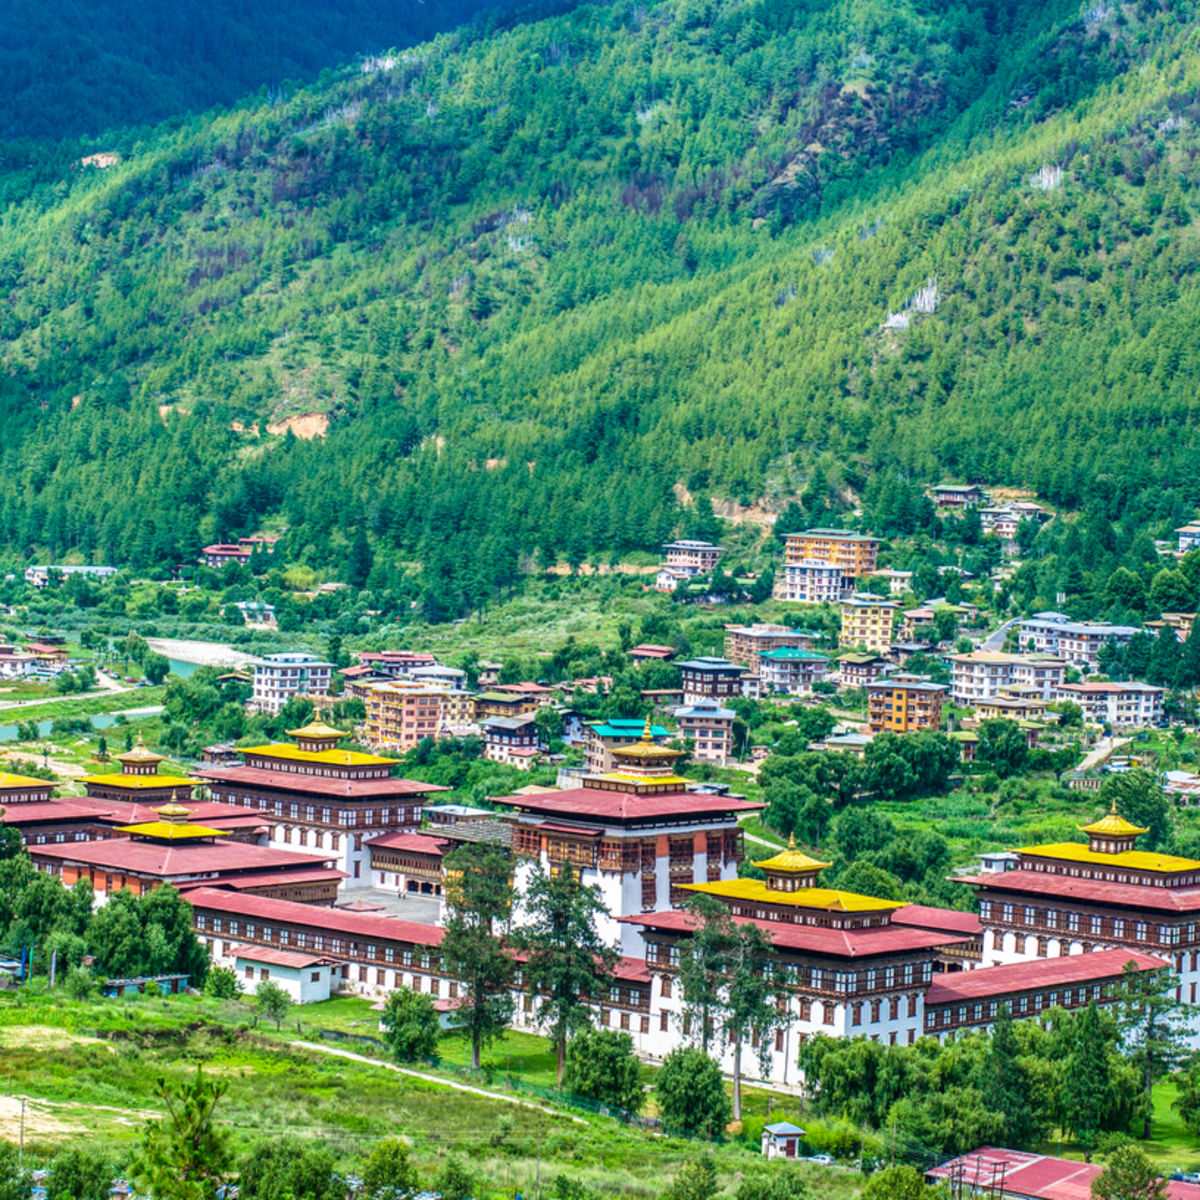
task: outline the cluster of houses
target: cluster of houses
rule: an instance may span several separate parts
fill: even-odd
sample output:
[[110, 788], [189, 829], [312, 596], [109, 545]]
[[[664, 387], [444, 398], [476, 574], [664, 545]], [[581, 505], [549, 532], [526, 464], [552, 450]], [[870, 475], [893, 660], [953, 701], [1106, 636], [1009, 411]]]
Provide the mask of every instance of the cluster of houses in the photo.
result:
[[47, 633], [34, 640], [29, 640], [19, 644], [0, 638], [0, 681], [25, 678], [37, 680], [50, 680], [70, 667], [69, 652], [65, 638], [62, 634]]

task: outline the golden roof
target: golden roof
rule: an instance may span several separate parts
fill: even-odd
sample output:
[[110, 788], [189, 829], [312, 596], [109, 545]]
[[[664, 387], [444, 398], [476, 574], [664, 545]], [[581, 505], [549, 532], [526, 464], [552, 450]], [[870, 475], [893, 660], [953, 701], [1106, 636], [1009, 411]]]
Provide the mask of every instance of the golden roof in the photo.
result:
[[302, 728], [286, 731], [288, 736], [296, 738], [318, 739], [339, 738], [346, 736], [346, 731], [336, 729], [321, 720], [314, 720]]
[[400, 760], [350, 750], [334, 749], [322, 751], [305, 751], [289, 744], [270, 744], [261, 746], [245, 748], [240, 751], [243, 755], [252, 755], [307, 762], [346, 766], [394, 764]]
[[193, 840], [206, 837], [227, 837], [229, 831], [221, 830], [199, 825], [164, 821], [142, 823], [117, 828], [117, 832], [172, 841]]
[[1200, 870], [1200, 861], [1151, 851], [1131, 850], [1113, 854], [1093, 851], [1087, 846], [1079, 843], [1056, 843], [1019, 848], [1017, 854], [1075, 862], [1145, 871], [1174, 874]]
[[105, 774], [82, 776], [79, 780], [86, 784], [94, 784], [134, 790], [144, 790], [189, 787], [197, 786], [195, 781], [187, 778], [157, 774], [133, 775], [114, 772]]
[[1135, 836], [1148, 832], [1147, 828], [1138, 827], [1127, 821], [1117, 813], [1116, 802], [1114, 797], [1110, 813], [1098, 821], [1086, 826], [1079, 827], [1083, 832], [1094, 835], [1125, 836]]
[[789, 837], [787, 849], [767, 859], [755, 862], [754, 865], [766, 871], [804, 873], [829, 867], [830, 863], [817, 860], [796, 849], [794, 834]]
[[770, 889], [763, 881], [747, 878], [733, 880], [681, 885], [686, 889], [726, 898], [775, 905], [849, 913], [894, 910], [903, 907], [906, 902], [896, 902], [833, 889], [818, 887], [800, 888], [792, 892]]
[[185, 818], [191, 815], [193, 810], [183, 805], [172, 802], [156, 808], [153, 811], [165, 818]]
[[141, 733], [139, 732], [136, 744], [130, 750], [114, 756], [119, 761], [123, 763], [128, 762], [165, 762], [166, 756], [158, 754], [150, 750], [145, 744]]
[[653, 741], [653, 733], [651, 719], [647, 716], [639, 742], [623, 746], [612, 748], [611, 753], [614, 757], [625, 756], [636, 758], [644, 757], [677, 760], [683, 756], [683, 752], [659, 745]]
[[685, 777], [673, 774], [649, 775], [635, 773], [631, 771], [614, 771], [587, 777], [617, 782], [653, 786], [672, 785], [683, 789], [692, 781]]
[[15, 789], [36, 788], [43, 789], [55, 787], [53, 782], [20, 775], [14, 773], [0, 772], [0, 789]]

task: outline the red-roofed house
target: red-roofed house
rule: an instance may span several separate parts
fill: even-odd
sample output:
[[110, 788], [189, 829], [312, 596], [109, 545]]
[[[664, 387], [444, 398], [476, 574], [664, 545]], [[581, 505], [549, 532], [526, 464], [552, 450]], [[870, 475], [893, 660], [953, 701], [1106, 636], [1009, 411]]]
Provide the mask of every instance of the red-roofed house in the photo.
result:
[[628, 652], [629, 657], [636, 661], [667, 661], [675, 656], [676, 650], [672, 646], [653, 644], [640, 644], [631, 648]]
[[388, 833], [366, 842], [370, 855], [371, 878], [374, 886], [387, 890], [394, 890], [402, 894], [411, 893], [441, 896], [443, 892], [443, 878], [442, 859], [455, 844], [448, 840], [419, 833]]
[[280, 950], [262, 946], [244, 945], [231, 948], [227, 953], [245, 992], [254, 992], [261, 983], [268, 980], [284, 990], [295, 1004], [321, 1002], [329, 999], [334, 977], [340, 977], [341, 967], [327, 956], [304, 952]]

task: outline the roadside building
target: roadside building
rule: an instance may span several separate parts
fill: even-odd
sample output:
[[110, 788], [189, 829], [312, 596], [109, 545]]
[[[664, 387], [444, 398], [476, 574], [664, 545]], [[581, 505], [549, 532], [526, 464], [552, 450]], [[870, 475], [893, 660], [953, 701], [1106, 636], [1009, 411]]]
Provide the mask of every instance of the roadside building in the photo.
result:
[[830, 658], [809, 650], [788, 647], [783, 647], [765, 652], [759, 656], [758, 667], [763, 693], [767, 695], [786, 695], [799, 696], [812, 694], [814, 683], [825, 682], [828, 672]]
[[794, 649], [811, 651], [820, 635], [814, 631], [805, 629], [794, 629], [780, 624], [756, 624], [748, 626], [725, 625], [724, 651], [726, 659], [755, 671], [761, 654], [780, 649]]
[[1138, 682], [1098, 682], [1061, 683], [1055, 691], [1055, 700], [1069, 700], [1079, 704], [1087, 721], [1119, 728], [1160, 726], [1164, 719], [1164, 688]]
[[723, 549], [713, 543], [696, 539], [681, 539], [663, 546], [663, 567], [674, 571], [687, 578], [711, 574], [718, 564]]
[[1099, 650], [1108, 643], [1118, 648], [1125, 646], [1139, 630], [1135, 627], [1094, 622], [1074, 622], [1063, 614], [1055, 612], [1040, 612], [1018, 624], [1018, 636], [1021, 649], [1054, 655], [1076, 665], [1094, 667], [1099, 665]]
[[444, 686], [394, 678], [390, 682], [364, 684], [360, 691], [366, 711], [366, 718], [360, 729], [360, 736], [373, 750], [406, 753], [425, 740], [435, 740], [441, 736], [443, 725], [464, 723], [451, 720], [449, 694]]
[[726, 700], [742, 694], [741, 680], [746, 671], [745, 667], [720, 657], [706, 656], [680, 663], [681, 685], [685, 703], [690, 704], [705, 700]]
[[777, 598], [787, 602], [812, 604], [827, 603], [838, 603], [852, 591], [854, 586], [854, 576], [847, 576], [845, 567], [838, 563], [809, 559], [784, 563], [782, 574], [776, 586]]
[[949, 656], [951, 671], [951, 696], [956, 703], [974, 706], [1017, 688], [1025, 695], [1034, 696], [1044, 701], [1050, 701], [1063, 682], [1067, 665], [1061, 658], [1036, 653], [1016, 654], [986, 650], [976, 650], [968, 653]]

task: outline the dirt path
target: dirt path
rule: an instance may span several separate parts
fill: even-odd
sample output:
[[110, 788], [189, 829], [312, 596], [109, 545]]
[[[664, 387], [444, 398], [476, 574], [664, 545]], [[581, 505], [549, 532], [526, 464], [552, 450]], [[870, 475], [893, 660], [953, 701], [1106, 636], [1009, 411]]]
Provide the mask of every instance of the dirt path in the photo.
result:
[[579, 1124], [586, 1124], [584, 1119], [514, 1097], [446, 1079], [442, 1077], [417, 1071], [346, 1050], [300, 1040], [290, 1040], [289, 1044], [314, 1052], [334, 1056], [377, 1067], [456, 1090], [542, 1112], [552, 1116], [564, 1118]]

